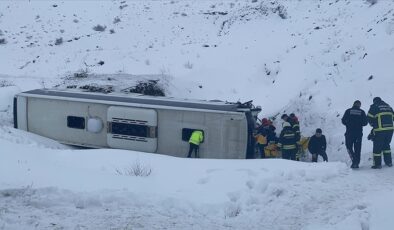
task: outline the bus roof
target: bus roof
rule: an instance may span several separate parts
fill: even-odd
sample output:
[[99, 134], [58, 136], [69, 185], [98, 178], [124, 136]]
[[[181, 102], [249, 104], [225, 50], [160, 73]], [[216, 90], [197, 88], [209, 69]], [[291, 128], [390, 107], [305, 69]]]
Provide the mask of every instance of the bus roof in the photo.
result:
[[212, 101], [201, 100], [179, 99], [169, 97], [155, 96], [150, 96], [139, 94], [132, 93], [128, 94], [112, 93], [105, 94], [101, 93], [89, 92], [82, 92], [68, 89], [64, 90], [50, 89], [37, 89], [28, 91], [22, 93], [23, 95], [34, 96], [42, 97], [43, 96], [47, 98], [54, 97], [59, 97], [73, 99], [85, 99], [89, 100], [117, 102], [128, 103], [134, 103], [157, 106], [164, 106], [186, 108], [197, 109], [214, 110], [221, 111], [234, 112], [245, 111], [245, 107], [241, 107], [241, 103], [235, 103], [219, 101], [218, 100]]

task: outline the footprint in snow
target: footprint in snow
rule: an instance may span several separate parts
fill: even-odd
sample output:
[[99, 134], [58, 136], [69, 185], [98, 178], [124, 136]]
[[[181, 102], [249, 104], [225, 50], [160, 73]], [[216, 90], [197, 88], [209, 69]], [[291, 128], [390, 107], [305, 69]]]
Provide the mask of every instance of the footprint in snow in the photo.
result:
[[255, 171], [248, 169], [239, 169], [236, 171], [245, 172], [249, 175], [247, 176], [253, 176], [253, 177], [257, 176], [257, 173]]
[[246, 185], [249, 189], [253, 189], [255, 186], [255, 182], [250, 180], [246, 182]]

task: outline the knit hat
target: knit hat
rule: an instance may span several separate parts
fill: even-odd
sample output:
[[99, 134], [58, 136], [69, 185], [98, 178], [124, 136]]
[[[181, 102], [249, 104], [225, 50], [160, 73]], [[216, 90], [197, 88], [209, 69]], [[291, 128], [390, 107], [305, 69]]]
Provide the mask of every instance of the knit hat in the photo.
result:
[[321, 134], [322, 133], [322, 129], [318, 128], [316, 129], [316, 133], [320, 133]]
[[360, 107], [361, 106], [361, 102], [359, 100], [355, 100], [357, 101], [354, 101], [353, 106], [359, 106]]
[[377, 103], [382, 101], [383, 100], [379, 97], [375, 97], [374, 99], [373, 97], [373, 103]]
[[281, 117], [281, 119], [287, 118], [289, 116], [287, 114], [283, 114]]

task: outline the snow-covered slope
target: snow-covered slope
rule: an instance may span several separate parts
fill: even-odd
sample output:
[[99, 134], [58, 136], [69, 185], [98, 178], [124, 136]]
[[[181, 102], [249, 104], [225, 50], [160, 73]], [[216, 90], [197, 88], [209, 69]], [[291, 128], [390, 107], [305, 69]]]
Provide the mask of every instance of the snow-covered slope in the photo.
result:
[[[0, 198], [0, 228], [24, 229], [28, 228], [105, 229], [162, 229], [223, 229], [228, 228], [283, 229], [390, 229], [390, 222], [379, 218], [388, 216], [381, 210], [389, 210], [393, 203], [392, 199], [385, 200], [393, 189], [392, 172], [386, 169], [381, 172], [349, 172], [344, 165], [348, 157], [343, 144], [344, 128], [339, 121], [344, 111], [357, 99], [361, 100], [366, 111], [374, 96], [379, 96], [394, 106], [392, 62], [394, 58], [394, 0], [385, 0], [269, 1], [48, 1], [30, 0], [26, 1], [0, 1], [0, 139], [1, 147], [0, 188], [13, 190], [2, 190]], [[337, 163], [313, 165], [280, 161], [189, 161], [145, 154], [111, 150], [76, 150], [12, 128], [12, 98], [15, 93], [35, 88], [90, 84], [113, 85], [118, 88], [131, 86], [141, 79], [158, 79], [168, 95], [179, 97], [246, 101], [251, 99], [263, 108], [262, 116], [277, 116], [282, 112], [299, 114], [303, 136], [310, 136], [316, 128], [321, 127], [329, 142], [329, 160]], [[134, 162], [135, 154], [152, 164], [153, 174], [145, 179], [118, 175], [110, 167], [124, 168], [123, 162]], [[362, 162], [364, 168], [370, 165], [371, 143], [364, 139]], [[91, 72], [88, 78], [73, 79], [74, 72]], [[102, 189], [112, 190], [107, 195]], [[169, 220], [177, 216], [175, 223]], [[378, 198], [368, 196], [376, 193]]]

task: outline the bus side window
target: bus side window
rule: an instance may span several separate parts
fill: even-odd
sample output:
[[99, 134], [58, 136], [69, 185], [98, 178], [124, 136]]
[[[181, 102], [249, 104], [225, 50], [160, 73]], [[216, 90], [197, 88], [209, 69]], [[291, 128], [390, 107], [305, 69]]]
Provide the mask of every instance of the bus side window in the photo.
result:
[[85, 129], [85, 118], [83, 117], [71, 116], [67, 116], [67, 127], [71, 128], [80, 129]]
[[182, 131], [182, 141], [186, 141], [188, 142], [193, 132], [193, 131], [197, 130], [202, 131], [204, 139], [203, 137], [203, 139], [202, 144], [205, 140], [205, 135], [203, 130], [197, 129], [183, 128]]

